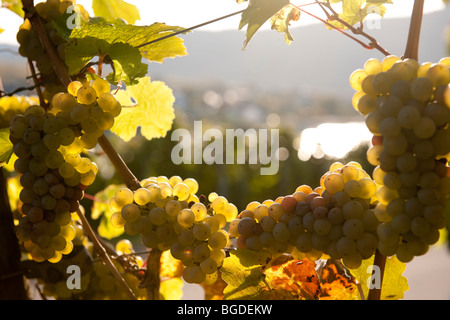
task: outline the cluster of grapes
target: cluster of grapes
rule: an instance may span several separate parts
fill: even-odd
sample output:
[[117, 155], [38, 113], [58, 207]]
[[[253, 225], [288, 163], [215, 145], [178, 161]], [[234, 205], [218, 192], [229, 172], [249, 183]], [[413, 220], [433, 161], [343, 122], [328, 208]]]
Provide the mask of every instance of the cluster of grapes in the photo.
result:
[[225, 198], [214, 193], [208, 196], [209, 204], [205, 204], [206, 200], [196, 195], [199, 187], [197, 181], [191, 178], [183, 179], [178, 176], [167, 177], [163, 176], [145, 178], [141, 183], [141, 187], [133, 192], [127, 188], [120, 189], [111, 201], [110, 205], [116, 211], [111, 217], [111, 224], [118, 228], [123, 228], [128, 235], [135, 235], [140, 234], [143, 244], [149, 248], [157, 248], [162, 251], [170, 250], [171, 255], [182, 262], [185, 267], [183, 277], [187, 283], [200, 283], [217, 275], [217, 269], [221, 266], [225, 256], [224, 249], [227, 245], [229, 240], [228, 233], [223, 230], [227, 223], [237, 217], [238, 209]]
[[[64, 271], [57, 281], [41, 281], [43, 286], [42, 293], [47, 297], [57, 300], [111, 300], [124, 300], [129, 297], [118, 282], [113, 276], [107, 266], [103, 264], [101, 260], [96, 258], [92, 243], [84, 243], [88, 251], [82, 250], [66, 261], [60, 263], [63, 267]], [[117, 259], [112, 259], [113, 264], [132, 290], [138, 299], [146, 299], [146, 290], [139, 287], [139, 283], [140, 279], [127, 269], [127, 263], [124, 267]], [[119, 240], [116, 245], [116, 251], [119, 256], [126, 255], [127, 259], [132, 260], [128, 265], [132, 265], [136, 268], [141, 268], [145, 262], [138, 256], [133, 254], [135, 250], [129, 240]], [[74, 265], [81, 266], [80, 288], [73, 288], [69, 289], [67, 285], [67, 279], [68, 275], [66, 271], [68, 265]], [[77, 235], [76, 239], [81, 240]]]
[[37, 98], [31, 97], [27, 97], [15, 96], [7, 97], [0, 97], [0, 128], [8, 128], [11, 120], [16, 114], [24, 114], [25, 110], [31, 105], [38, 104], [39, 102]]
[[314, 261], [320, 258], [325, 254], [334, 259], [343, 259], [344, 264], [350, 268], [356, 268], [361, 264], [362, 260], [371, 257], [375, 252], [377, 244], [376, 230], [379, 223], [373, 209], [376, 192], [376, 184], [357, 162], [351, 162], [345, 165], [339, 162], [330, 165], [329, 171], [321, 177], [320, 186], [314, 189], [307, 185], [300, 185], [293, 194], [260, 203], [255, 201], [248, 204], [245, 210], [240, 213], [237, 220], [231, 221], [229, 231], [231, 236], [237, 238], [236, 242], [238, 247], [245, 248], [256, 251], [266, 250], [273, 255], [298, 251]]
[[[69, 87], [69, 93], [61, 93], [54, 97], [54, 111], [61, 110], [55, 114], [46, 111], [38, 105], [30, 106], [23, 115], [17, 115], [13, 120], [10, 127], [10, 139], [14, 145], [13, 150], [18, 158], [14, 164], [15, 171], [21, 174], [20, 181], [22, 188], [20, 195], [23, 216], [19, 223], [18, 238], [26, 243], [26, 248], [36, 261], [48, 260], [52, 262], [60, 261], [62, 254], [69, 254], [72, 249], [73, 229], [71, 225], [72, 215], [79, 207], [79, 201], [83, 198], [85, 188], [94, 182], [98, 169], [95, 163], [79, 154], [85, 149], [90, 149], [96, 145], [98, 136], [113, 125], [115, 115], [120, 112], [121, 107], [113, 95], [109, 94], [109, 84], [104, 80], [95, 80], [90, 87], [74, 81]], [[73, 96], [75, 87], [77, 93]]]
[[373, 174], [374, 180], [381, 186], [377, 192], [378, 203], [375, 212], [381, 223], [378, 229], [379, 244], [378, 249], [385, 256], [396, 255], [398, 259], [404, 262], [410, 261], [416, 256], [425, 254], [430, 246], [439, 240], [439, 229], [445, 226], [444, 210], [450, 191], [450, 179], [447, 165], [450, 149], [450, 58], [443, 58], [437, 63], [420, 63], [411, 59], [402, 60], [395, 56], [388, 56], [382, 61], [371, 59], [366, 62], [363, 69], [356, 70], [350, 77], [350, 84], [357, 92], [354, 99], [354, 104], [359, 112], [364, 115], [367, 126], [373, 136], [373, 145], [367, 152], [367, 160], [376, 167]]
[[[65, 88], [58, 85], [59, 81], [53, 69], [52, 63], [41, 43], [29, 20], [25, 19], [23, 23], [20, 27], [16, 37], [19, 44], [19, 53], [24, 57], [26, 57], [35, 62], [39, 70], [40, 80], [43, 82], [45, 89], [43, 93], [45, 98], [50, 101], [52, 96], [57, 92]], [[71, 31], [68, 29], [66, 19], [61, 17], [67, 14], [73, 14], [74, 11], [85, 21], [89, 20], [89, 15], [83, 6], [75, 3], [75, 0], [46, 0], [48, 1], [36, 4], [35, 8], [37, 13], [41, 18], [48, 34], [50, 40], [55, 47], [59, 57], [64, 61], [65, 55], [65, 46], [66, 42], [54, 28], [53, 23], [57, 23], [60, 18], [65, 20], [57, 24], [63, 28], [67, 28], [67, 34]], [[66, 13], [69, 7], [74, 9], [70, 13]]]

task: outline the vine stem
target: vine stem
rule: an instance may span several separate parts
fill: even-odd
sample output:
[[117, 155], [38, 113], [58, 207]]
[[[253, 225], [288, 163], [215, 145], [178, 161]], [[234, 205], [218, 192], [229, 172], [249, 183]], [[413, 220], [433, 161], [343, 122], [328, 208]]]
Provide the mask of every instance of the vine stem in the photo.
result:
[[404, 55], [404, 59], [408, 58], [418, 60], [418, 53], [420, 36], [423, 14], [424, 0], [415, 0], [411, 19], [409, 33], [406, 47]]
[[[361, 19], [360, 26], [357, 28], [351, 25], [339, 17], [339, 15], [332, 7], [329, 0], [325, 3], [320, 2], [316, 0], [317, 4], [321, 7], [327, 16], [330, 21], [336, 21], [340, 23], [350, 30], [353, 34], [362, 36], [369, 40], [368, 45], [359, 40], [355, 40], [359, 43], [366, 49], [375, 49], [379, 51], [386, 56], [391, 55], [386, 49], [381, 46], [375, 38], [363, 31], [362, 17], [361, 15]], [[328, 25], [346, 35], [349, 36], [349, 35], [338, 28], [327, 22], [327, 26]], [[330, 10], [331, 14], [326, 11], [324, 7]]]
[[28, 63], [30, 68], [31, 74], [32, 72], [32, 77], [36, 92], [39, 98], [40, 105], [43, 107], [48, 107], [45, 105], [45, 101], [39, 82], [33, 62], [28, 57]]
[[82, 223], [83, 228], [93, 243], [97, 253], [102, 261], [109, 269], [112, 273], [115, 278], [126, 292], [130, 299], [137, 300], [135, 295], [124, 279], [118, 271], [114, 265], [106, 250], [97, 237], [94, 232], [87, 219], [80, 209], [78, 209], [77, 213]]

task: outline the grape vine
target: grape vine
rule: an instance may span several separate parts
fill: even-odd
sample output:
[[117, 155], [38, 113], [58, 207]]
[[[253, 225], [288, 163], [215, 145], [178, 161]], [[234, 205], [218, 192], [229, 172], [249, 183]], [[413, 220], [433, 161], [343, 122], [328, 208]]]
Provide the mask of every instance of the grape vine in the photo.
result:
[[[20, 191], [14, 202], [15, 230], [20, 249], [36, 278], [42, 283], [42, 295], [56, 299], [172, 299], [183, 282], [201, 285], [207, 291], [219, 291], [218, 297], [224, 298], [236, 284], [229, 276], [233, 269], [226, 260], [248, 255], [249, 266], [262, 280], [256, 284], [244, 278], [243, 287], [253, 290], [251, 297], [265, 297], [267, 288], [280, 291], [284, 296], [299, 299], [329, 298], [332, 285], [353, 298], [356, 287], [363, 282], [354, 275], [369, 262], [383, 268], [389, 262], [403, 265], [426, 253], [440, 239], [440, 230], [446, 227], [445, 209], [450, 195], [450, 171], [448, 165], [450, 150], [450, 57], [434, 62], [420, 63], [417, 54], [423, 5], [423, 1], [415, 1], [407, 47], [404, 57], [392, 55], [363, 30], [363, 22], [369, 12], [367, 7], [343, 6], [340, 14], [330, 1], [317, 1], [309, 4], [295, 5], [287, 1], [254, 0], [243, 10], [186, 29], [157, 23], [139, 30], [122, 20], [90, 17], [86, 10], [74, 1], [49, 0], [35, 5], [33, 1], [22, 0], [24, 20], [17, 33], [18, 51], [30, 63], [38, 98], [0, 97], [1, 126], [10, 144], [9, 149], [1, 150], [12, 177], [9, 182]], [[386, 57], [381, 60], [372, 58], [349, 76], [349, 84], [354, 89], [353, 106], [365, 119], [366, 126], [374, 136], [366, 157], [375, 170], [369, 173], [356, 161], [332, 163], [314, 187], [299, 182], [293, 193], [261, 201], [254, 200], [241, 209], [216, 192], [200, 193], [201, 187], [194, 177], [156, 175], [138, 180], [106, 136], [109, 131], [120, 132], [124, 110], [145, 104], [145, 99], [153, 99], [159, 104], [148, 117], [158, 117], [154, 129], [164, 136], [170, 128], [173, 110], [170, 90], [156, 86], [145, 75], [147, 70], [141, 60], [158, 61], [186, 54], [179, 35], [203, 26], [242, 13], [239, 30], [248, 25], [244, 49], [263, 23], [270, 20], [273, 29], [284, 33], [287, 44], [293, 40], [287, 26], [300, 19], [300, 13], [309, 14], [368, 49], [376, 49]], [[109, 196], [104, 211], [110, 213], [107, 223], [124, 237], [113, 248], [93, 230], [81, 204], [101, 169], [86, 152], [97, 147], [101, 148], [124, 183]], [[316, 269], [308, 270], [313, 276], [300, 280], [310, 286], [306, 290], [301, 283], [298, 295], [290, 295], [282, 285], [277, 285], [277, 268], [288, 271], [294, 265], [316, 266], [325, 260], [342, 280], [315, 283]], [[75, 265], [82, 267], [81, 288], [70, 290], [63, 271], [51, 278], [42, 270], [50, 265], [62, 269]], [[81, 18], [80, 30], [71, 30], [66, 22], [71, 6]], [[134, 99], [139, 88], [152, 88], [151, 96], [141, 95], [135, 106], [123, 105]], [[137, 237], [139, 246], [145, 247], [145, 260], [136, 252], [128, 237]], [[325, 15], [324, 19], [311, 14], [305, 6], [317, 5]], [[381, 287], [368, 293], [368, 299], [381, 299]], [[103, 74], [105, 62], [114, 70], [107, 77]], [[377, 1], [372, 4], [381, 10], [388, 1]], [[112, 37], [110, 28], [115, 28], [118, 37]], [[358, 40], [358, 36], [364, 37], [369, 43]], [[88, 197], [95, 202], [102, 201], [92, 196]], [[245, 267], [240, 261], [235, 268]]]

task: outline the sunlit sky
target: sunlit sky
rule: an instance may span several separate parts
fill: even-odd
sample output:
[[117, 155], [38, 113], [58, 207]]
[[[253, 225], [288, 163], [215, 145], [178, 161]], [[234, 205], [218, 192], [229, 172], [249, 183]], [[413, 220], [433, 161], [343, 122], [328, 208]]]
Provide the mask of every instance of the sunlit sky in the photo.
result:
[[[163, 22], [169, 25], [175, 25], [187, 28], [246, 8], [247, 4], [237, 4], [235, 0], [125, 0], [129, 3], [136, 5], [140, 11], [141, 19], [135, 23], [141, 25], [148, 25], [154, 22]], [[0, 36], [0, 44], [5, 43], [16, 44], [15, 37], [15, 33], [21, 22], [20, 18], [3, 7], [0, 11], [0, 28], [6, 29]], [[385, 18], [407, 16], [411, 14], [413, 4], [414, 0], [396, 0], [394, 5], [387, 4], [387, 13]], [[202, 27], [201, 30], [215, 31], [220, 30], [237, 30], [240, 18], [239, 15]], [[425, 2], [425, 13], [443, 9], [445, 4], [440, 0], [430, 0]], [[318, 21], [304, 14], [303, 14], [300, 21], [295, 23], [293, 26], [317, 22]], [[93, 0], [78, 0], [77, 3], [82, 4], [92, 15], [91, 5]], [[313, 5], [305, 7], [306, 10], [322, 15], [320, 9], [317, 5]], [[293, 4], [299, 5], [314, 2], [310, 0], [292, 0]], [[37, 0], [35, 3], [42, 2]]]

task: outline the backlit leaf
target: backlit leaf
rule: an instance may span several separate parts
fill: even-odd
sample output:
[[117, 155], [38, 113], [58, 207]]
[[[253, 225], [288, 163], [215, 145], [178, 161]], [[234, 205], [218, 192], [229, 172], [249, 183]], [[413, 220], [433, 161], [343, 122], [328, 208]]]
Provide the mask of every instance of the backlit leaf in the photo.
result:
[[323, 267], [319, 268], [320, 272], [320, 285], [321, 289], [320, 296], [320, 300], [360, 300], [361, 298], [356, 281], [340, 261], [335, 261], [330, 259], [326, 261]]
[[[383, 278], [381, 290], [381, 300], [392, 300], [403, 299], [405, 291], [409, 290], [407, 278], [402, 275], [406, 268], [406, 264], [401, 262], [394, 256], [390, 257], [387, 257]], [[351, 273], [359, 283], [366, 300], [368, 295], [370, 286], [376, 285], [378, 279], [374, 277], [372, 280], [374, 256], [372, 258], [364, 260], [361, 266], [356, 269], [350, 269]], [[378, 275], [377, 271], [373, 274]]]
[[161, 278], [172, 278], [181, 277], [183, 270], [183, 265], [181, 261], [176, 259], [172, 257], [169, 250], [167, 250], [162, 253], [160, 261], [161, 261], [160, 268], [160, 274]]
[[95, 220], [101, 218], [100, 223], [97, 230], [100, 236], [106, 239], [112, 239], [119, 236], [123, 234], [124, 232], [123, 228], [118, 229], [111, 225], [110, 220], [111, 216], [114, 212], [110, 207], [109, 202], [114, 196], [119, 189], [124, 187], [126, 185], [117, 185], [111, 184], [103, 190], [99, 192], [94, 195], [94, 202], [91, 209], [91, 218]]
[[116, 95], [121, 104], [127, 106], [131, 100], [136, 101], [137, 105], [129, 108], [122, 108], [121, 114], [117, 117], [114, 125], [110, 130], [126, 142], [136, 136], [139, 126], [142, 135], [148, 140], [155, 138], [165, 137], [166, 133], [171, 129], [173, 121], [175, 117], [173, 106], [175, 99], [173, 95], [172, 90], [160, 81], [150, 81], [150, 78], [146, 77], [140, 79], [138, 84], [133, 86], [129, 86], [124, 90], [120, 90]]
[[22, 8], [23, 6], [20, 0], [2, 0], [1, 2], [1, 6], [8, 9], [12, 11], [21, 17], [24, 17], [24, 13]]
[[[65, 50], [65, 62], [68, 67], [69, 74], [76, 74], [91, 60], [97, 56], [104, 56], [116, 53], [114, 57], [117, 60], [121, 59], [127, 61], [127, 57], [118, 56], [115, 50], [114, 44], [127, 44], [132, 47], [136, 47], [181, 30], [183, 29], [179, 27], [168, 26], [162, 23], [155, 23], [149, 26], [137, 26], [120, 23], [106, 23], [101, 20], [93, 20], [96, 22], [84, 25], [79, 28], [73, 30]], [[142, 57], [150, 61], [161, 62], [165, 59], [186, 55], [187, 53], [181, 38], [175, 36], [159, 41], [137, 49]]]
[[182, 279], [180, 278], [172, 278], [165, 280], [161, 281], [160, 288], [160, 294], [162, 299], [167, 300], [181, 300], [181, 299], [183, 295], [183, 289], [184, 283]]
[[3, 128], [5, 129], [0, 129], [0, 166], [2, 166], [7, 163], [8, 163], [10, 159], [13, 154], [13, 145], [10, 140], [10, 138], [9, 140], [10, 132], [9, 128]]
[[230, 251], [230, 256], [225, 259], [220, 270], [222, 274], [222, 279], [227, 283], [227, 287], [223, 290], [224, 296], [224, 300], [239, 300], [256, 299], [262, 290], [268, 286], [264, 281], [264, 276], [262, 273], [261, 264], [264, 260], [266, 256], [264, 253], [259, 253], [244, 249], [238, 249], [236, 250]]
[[265, 270], [266, 280], [269, 284], [272, 290], [273, 296], [272, 298], [276, 298], [277, 295], [286, 299], [302, 299], [313, 300], [317, 298], [319, 291], [319, 279], [315, 270], [315, 262], [307, 258], [303, 260], [290, 260], [279, 265], [273, 265], [269, 268]]
[[240, 30], [247, 25], [246, 39], [244, 43], [244, 50], [251, 39], [260, 28], [266, 22], [283, 8], [289, 4], [289, 0], [250, 0], [249, 4], [247, 8], [242, 14], [239, 29]]
[[137, 7], [122, 0], [92, 0], [92, 7], [95, 15], [102, 17], [110, 21], [119, 18], [123, 19], [129, 23], [133, 24], [140, 19], [140, 15], [139, 11]]
[[285, 33], [285, 40], [288, 45], [294, 40], [292, 36], [289, 31], [290, 21], [298, 21], [300, 17], [300, 11], [296, 8], [291, 5], [286, 6], [271, 18], [271, 22], [272, 28], [281, 33]]

